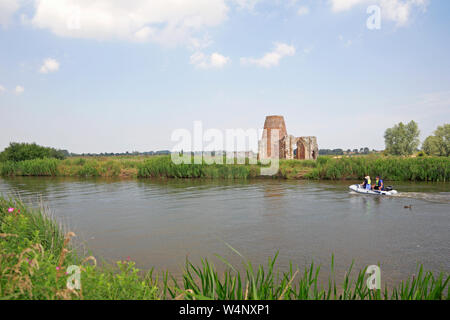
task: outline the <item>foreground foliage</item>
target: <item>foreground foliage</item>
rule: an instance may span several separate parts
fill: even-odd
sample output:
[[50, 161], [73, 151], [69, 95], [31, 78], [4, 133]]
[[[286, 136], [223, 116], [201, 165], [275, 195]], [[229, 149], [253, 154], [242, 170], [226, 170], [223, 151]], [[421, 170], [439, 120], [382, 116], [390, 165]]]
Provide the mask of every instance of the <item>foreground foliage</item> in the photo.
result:
[[[95, 257], [82, 258], [70, 245], [70, 238], [75, 235], [69, 231], [65, 236], [60, 226], [48, 215], [41, 210], [34, 210], [17, 201], [0, 198], [0, 299], [236, 299], [240, 300], [255, 299], [402, 299], [449, 299], [449, 275], [442, 273], [436, 276], [431, 272], [425, 272], [420, 266], [417, 275], [390, 289], [386, 287], [382, 290], [370, 290], [366, 287], [365, 270], [360, 271], [354, 280], [351, 275], [353, 263], [341, 283], [334, 278], [334, 259], [332, 259], [331, 274], [327, 285], [323, 286], [318, 279], [320, 268], [312, 264], [301, 270], [290, 265], [289, 271], [280, 273], [276, 268], [276, 258], [269, 259], [267, 267], [260, 266], [254, 267], [250, 262], [246, 262], [242, 273], [220, 256], [217, 257], [227, 266], [227, 270], [221, 277], [213, 264], [205, 259], [199, 267], [187, 260], [181, 283], [167, 272], [162, 274], [161, 282], [152, 270], [144, 274], [129, 260], [117, 262], [115, 267], [107, 265], [98, 268]], [[67, 272], [70, 265], [78, 265], [81, 269], [81, 286], [80, 290], [70, 289], [65, 285], [69, 276]]]
[[[132, 261], [119, 261], [116, 268], [109, 267], [101, 268], [96, 267], [96, 259], [91, 256], [81, 259], [71, 247], [69, 242], [71, 237], [75, 236], [72, 232], [68, 232], [65, 236], [61, 228], [51, 217], [39, 210], [30, 209], [19, 202], [0, 198], [0, 299], [137, 299], [156, 299], [158, 290], [151, 277], [142, 277]], [[70, 265], [76, 265], [81, 267], [82, 286], [80, 290], [69, 290], [66, 285], [69, 275], [65, 273]]]

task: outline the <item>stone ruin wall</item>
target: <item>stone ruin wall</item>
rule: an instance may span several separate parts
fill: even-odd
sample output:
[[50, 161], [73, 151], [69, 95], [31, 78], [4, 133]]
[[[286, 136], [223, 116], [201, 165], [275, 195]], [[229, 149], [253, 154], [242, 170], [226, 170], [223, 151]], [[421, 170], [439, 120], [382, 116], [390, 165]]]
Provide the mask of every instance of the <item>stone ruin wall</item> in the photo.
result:
[[297, 143], [297, 154], [296, 158], [298, 159], [311, 160], [316, 160], [319, 154], [319, 151], [317, 142], [317, 138], [313, 136], [310, 136], [306, 137], [302, 137], [298, 138]]
[[[265, 121], [263, 135], [261, 140], [259, 143], [259, 151], [258, 158], [268, 158], [277, 157], [276, 152], [272, 152], [271, 134], [274, 129], [279, 130], [279, 135], [276, 137], [279, 142], [279, 159], [317, 160], [319, 151], [316, 137], [309, 136], [305, 137], [295, 137], [292, 135], [288, 135], [287, 132], [283, 116], [268, 116]], [[296, 155], [295, 150], [297, 150]]]

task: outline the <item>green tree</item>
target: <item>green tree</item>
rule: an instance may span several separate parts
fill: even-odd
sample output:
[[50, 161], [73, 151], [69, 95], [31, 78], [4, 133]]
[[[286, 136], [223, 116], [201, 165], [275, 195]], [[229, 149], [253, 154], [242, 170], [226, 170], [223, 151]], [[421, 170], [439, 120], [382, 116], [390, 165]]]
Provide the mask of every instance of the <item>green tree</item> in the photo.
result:
[[386, 153], [394, 155], [410, 155], [414, 153], [417, 149], [420, 143], [419, 138], [420, 131], [416, 122], [412, 121], [405, 125], [401, 122], [393, 127], [386, 130], [384, 135], [385, 141], [385, 145]]
[[450, 124], [445, 124], [439, 127], [435, 130], [434, 135], [427, 137], [424, 142], [422, 146], [423, 151], [429, 155], [440, 156], [450, 156]]
[[12, 161], [16, 162], [20, 161], [36, 159], [49, 158], [64, 159], [66, 152], [52, 148], [40, 146], [35, 143], [30, 144], [28, 143], [21, 143], [11, 142], [9, 146], [0, 154], [0, 161]]

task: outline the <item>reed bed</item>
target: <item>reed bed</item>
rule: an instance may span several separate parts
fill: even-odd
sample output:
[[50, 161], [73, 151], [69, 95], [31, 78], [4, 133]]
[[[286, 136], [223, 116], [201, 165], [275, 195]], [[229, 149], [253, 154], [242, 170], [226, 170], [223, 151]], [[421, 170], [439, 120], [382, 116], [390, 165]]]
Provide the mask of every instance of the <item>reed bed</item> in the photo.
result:
[[53, 176], [58, 175], [58, 165], [61, 161], [56, 159], [50, 159], [46, 158], [44, 159], [40, 159], [28, 160], [17, 162], [8, 161], [6, 162], [0, 163], [0, 174], [3, 176]]
[[328, 180], [355, 179], [362, 180], [367, 174], [373, 177], [378, 175], [382, 177], [386, 180], [397, 181], [422, 181], [445, 182], [450, 180], [450, 157], [421, 157], [413, 158], [391, 157], [344, 157], [339, 159], [327, 157], [323, 157], [318, 159], [316, 166], [304, 177], [308, 179], [324, 179]]
[[[318, 281], [321, 268], [312, 263], [302, 269], [289, 265], [288, 271], [280, 272], [276, 263], [278, 254], [268, 260], [267, 266], [254, 266], [234, 249], [229, 248], [242, 258], [244, 271], [240, 271], [221, 256], [216, 256], [226, 267], [226, 271], [220, 275], [213, 263], [204, 258], [200, 265], [195, 265], [187, 259], [181, 283], [166, 271], [156, 275], [153, 269], [145, 273], [129, 260], [119, 261], [114, 265], [105, 264], [99, 267], [96, 260], [93, 256], [84, 257], [76, 252], [69, 241], [76, 235], [71, 232], [64, 232], [62, 227], [48, 214], [42, 209], [33, 209], [14, 199], [5, 199], [0, 197], [0, 299], [77, 299], [158, 299], [273, 300], [291, 299], [306, 300], [376, 300], [381, 299], [404, 300], [449, 300], [449, 274], [443, 271], [437, 275], [425, 270], [420, 266], [416, 275], [392, 288], [385, 287], [379, 290], [369, 290], [366, 286], [365, 269], [359, 271], [354, 279], [352, 273], [353, 263], [342, 280], [336, 280], [334, 269], [334, 256], [331, 265], [331, 275], [326, 285]], [[80, 266], [81, 285], [79, 289], [71, 289], [67, 287], [68, 272], [70, 264]]]
[[[64, 160], [50, 159], [39, 159], [16, 162], [0, 162], [0, 176], [63, 176], [86, 177], [117, 177], [152, 178], [175, 178], [184, 179], [188, 178], [221, 179], [244, 179], [263, 178], [260, 174], [261, 163], [249, 164], [249, 158], [245, 159], [243, 164], [228, 164], [224, 158], [223, 164], [207, 164], [204, 159], [198, 164], [183, 164], [177, 165], [172, 162], [170, 156], [162, 156], [136, 157], [103, 157], [69, 158]], [[328, 156], [321, 156], [316, 161], [308, 160], [280, 160], [278, 173], [271, 178], [294, 179], [329, 180], [361, 180], [367, 175], [373, 176], [380, 175], [384, 180], [397, 181], [421, 181], [446, 182], [450, 180], [450, 157], [419, 157], [415, 158], [372, 156], [364, 156], [335, 158]]]
[[383, 289], [375, 290], [369, 289], [366, 284], [366, 269], [360, 270], [354, 279], [352, 273], [353, 263], [351, 264], [342, 281], [337, 281], [334, 275], [334, 257], [332, 257], [331, 272], [327, 285], [323, 285], [319, 280], [320, 266], [315, 266], [313, 262], [302, 270], [293, 267], [292, 262], [289, 266], [289, 271], [280, 273], [276, 267], [277, 253], [274, 258], [269, 258], [266, 268], [261, 265], [255, 267], [248, 261], [244, 263], [244, 272], [239, 271], [225, 260], [220, 258], [230, 268], [220, 277], [214, 265], [206, 259], [202, 260], [201, 266], [196, 266], [187, 260], [183, 276], [183, 282], [181, 286], [174, 278], [164, 280], [165, 297], [176, 299], [209, 300], [449, 300], [449, 275], [442, 272], [436, 277], [432, 272], [424, 272], [422, 266], [418, 266], [418, 274], [405, 281], [401, 282], [399, 286], [391, 288], [385, 285]]
[[161, 156], [146, 160], [138, 166], [138, 171], [137, 176], [141, 178], [201, 178], [234, 179], [242, 179], [255, 178], [260, 175], [259, 165], [250, 165], [248, 159], [245, 159], [245, 164], [226, 164], [225, 159], [223, 160], [224, 164], [207, 164], [204, 160], [199, 164], [195, 164], [192, 157], [192, 164], [174, 164], [169, 156]]

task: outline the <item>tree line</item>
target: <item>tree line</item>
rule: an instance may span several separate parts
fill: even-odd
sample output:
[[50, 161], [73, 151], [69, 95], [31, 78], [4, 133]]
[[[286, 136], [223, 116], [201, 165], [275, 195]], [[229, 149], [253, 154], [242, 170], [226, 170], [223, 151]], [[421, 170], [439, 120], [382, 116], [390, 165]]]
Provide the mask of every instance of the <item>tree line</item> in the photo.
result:
[[[419, 138], [420, 132], [418, 125], [415, 121], [411, 121], [405, 125], [401, 122], [397, 124], [393, 127], [386, 130], [384, 135], [385, 143], [385, 154], [404, 156], [411, 155], [419, 150], [420, 140]], [[450, 124], [445, 124], [438, 127], [434, 132], [434, 134], [426, 138], [423, 142], [420, 155], [441, 156], [450, 156]]]
[[100, 156], [104, 157], [113, 156], [141, 156], [164, 155], [169, 155], [171, 151], [167, 150], [142, 152], [132, 151], [134, 152], [113, 153], [84, 153], [80, 154], [72, 153], [66, 150], [61, 150], [49, 147], [40, 146], [35, 143], [25, 143], [11, 142], [7, 148], [2, 152], [0, 154], [0, 162], [10, 161], [15, 162], [37, 159], [52, 158], [63, 160], [68, 157], [96, 157]]
[[338, 148], [339, 149], [320, 149], [319, 151], [319, 155], [342, 155], [359, 154], [366, 155], [377, 151], [373, 149], [371, 150], [367, 147], [364, 148], [356, 149], [348, 149], [346, 150]]
[[11, 142], [9, 146], [2, 152], [0, 154], [0, 161], [10, 161], [17, 162], [27, 160], [39, 159], [48, 158], [53, 158], [62, 160], [69, 156], [69, 152], [66, 150], [58, 150], [54, 148], [48, 147], [40, 146], [35, 143], [23, 143]]
[[[390, 155], [406, 156], [411, 155], [419, 151], [419, 155], [442, 156], [450, 156], [450, 124], [446, 124], [437, 127], [433, 134], [426, 138], [422, 144], [421, 150], [419, 150], [420, 140], [419, 138], [420, 132], [418, 125], [415, 121], [411, 121], [405, 125], [401, 122], [390, 128], [386, 129], [384, 134], [385, 144], [385, 149], [384, 153]], [[40, 146], [35, 143], [23, 143], [11, 142], [9, 146], [0, 154], [0, 161], [11, 161], [15, 162], [27, 160], [49, 158], [64, 159], [70, 156], [120, 156], [143, 155], [166, 155], [171, 153], [168, 150], [143, 152], [107, 153], [93, 154], [89, 153], [77, 154], [70, 153], [66, 150], [60, 150], [49, 147]], [[357, 149], [348, 149], [345, 151], [342, 149], [319, 149], [319, 155], [337, 155], [360, 154], [367, 154], [379, 151], [374, 150], [370, 151], [368, 147]]]

